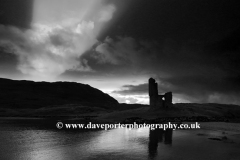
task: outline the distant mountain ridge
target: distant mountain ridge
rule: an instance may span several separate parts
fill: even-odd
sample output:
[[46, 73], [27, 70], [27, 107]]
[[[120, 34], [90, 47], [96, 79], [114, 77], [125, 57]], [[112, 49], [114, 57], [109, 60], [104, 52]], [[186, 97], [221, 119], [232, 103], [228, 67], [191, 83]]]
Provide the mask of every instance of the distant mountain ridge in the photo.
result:
[[92, 104], [111, 105], [115, 105], [119, 102], [107, 94], [99, 90], [88, 85], [74, 82], [38, 82], [22, 80], [12, 80], [8, 79], [0, 78], [0, 106], [6, 108], [4, 107], [15, 108], [37, 108], [54, 105], [77, 104]]

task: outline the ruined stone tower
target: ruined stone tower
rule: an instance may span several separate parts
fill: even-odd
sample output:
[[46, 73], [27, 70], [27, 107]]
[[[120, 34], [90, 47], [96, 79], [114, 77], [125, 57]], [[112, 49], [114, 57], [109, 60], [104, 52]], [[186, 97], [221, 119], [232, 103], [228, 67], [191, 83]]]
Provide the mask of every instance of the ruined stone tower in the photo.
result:
[[158, 97], [158, 85], [153, 78], [150, 78], [149, 81], [149, 90], [150, 104], [152, 106], [156, 106], [157, 102], [156, 104]]
[[158, 95], [158, 85], [154, 79], [152, 78], [150, 78], [149, 81], [149, 96], [150, 106], [155, 107], [160, 107], [167, 108], [172, 106], [172, 92], [168, 92], [163, 95]]
[[164, 107], [166, 107], [167, 108], [172, 106], [172, 92], [168, 92], [164, 94], [165, 101], [164, 102]]

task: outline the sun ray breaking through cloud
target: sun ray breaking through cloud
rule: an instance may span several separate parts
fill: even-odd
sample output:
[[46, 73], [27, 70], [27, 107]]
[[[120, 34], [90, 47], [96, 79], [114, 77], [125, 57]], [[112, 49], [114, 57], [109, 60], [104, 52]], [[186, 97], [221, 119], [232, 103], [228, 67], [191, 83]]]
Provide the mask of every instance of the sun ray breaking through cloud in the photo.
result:
[[35, 0], [34, 11], [32, 25], [32, 29], [22, 30], [12, 26], [0, 26], [0, 32], [1, 38], [0, 42], [1, 46], [7, 46], [18, 58], [19, 63], [17, 68], [26, 75], [30, 76], [36, 80], [41, 80], [39, 79], [48, 80], [54, 78], [68, 70], [75, 70], [85, 72], [89, 72], [93, 71], [89, 65], [87, 60], [80, 57], [95, 44], [98, 42], [97, 37], [100, 33], [103, 27], [111, 20], [116, 9], [114, 5], [103, 3], [103, 0], [97, 0], [99, 1], [91, 0], [86, 1], [84, 0], [71, 0], [71, 4], [66, 0]]

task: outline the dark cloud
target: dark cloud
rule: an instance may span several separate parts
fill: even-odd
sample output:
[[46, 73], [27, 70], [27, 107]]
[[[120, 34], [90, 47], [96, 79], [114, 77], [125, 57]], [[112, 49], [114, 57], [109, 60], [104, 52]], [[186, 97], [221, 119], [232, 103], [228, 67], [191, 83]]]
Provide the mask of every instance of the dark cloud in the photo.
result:
[[[115, 22], [115, 27], [110, 28], [110, 31], [105, 34], [110, 36], [121, 35], [126, 35], [134, 37], [138, 39], [152, 39], [156, 40], [163, 41], [168, 38], [174, 39], [179, 43], [191, 40], [195, 40], [199, 41], [203, 43], [210, 42], [217, 40], [235, 29], [240, 25], [238, 23], [240, 14], [239, 13], [239, 1], [237, 0], [227, 1], [229, 0], [221, 0], [217, 1], [213, 0], [198, 0], [193, 2], [192, 0], [178, 1], [180, 0], [154, 0], [150, 1], [142, 0], [133, 0], [133, 2], [116, 23]], [[129, 0], [122, 0], [127, 1]]]
[[[186, 101], [200, 103], [223, 103], [240, 104], [239, 95], [240, 97], [240, 85], [236, 83], [231, 83], [232, 81], [228, 79], [223, 80], [221, 79], [218, 80], [205, 77], [192, 77], [179, 77], [164, 79], [158, 79], [158, 90], [159, 94], [163, 94], [170, 91], [173, 92], [173, 96], [178, 99], [182, 99], [182, 101]], [[114, 93], [126, 96], [127, 95], [148, 95], [148, 82], [143, 84], [135, 85], [124, 85], [121, 90], [117, 90], [112, 92]]]
[[[199, 102], [204, 103], [208, 102], [225, 103], [240, 104], [240, 82], [239, 84], [240, 76], [240, 71], [238, 70], [240, 62], [239, 47], [239, 30], [236, 30], [226, 37], [218, 41], [208, 45], [200, 45], [194, 42], [185, 44], [179, 46], [175, 45], [175, 41], [171, 40], [167, 40], [164, 44], [157, 46], [152, 43], [146, 43], [149, 45], [143, 45], [142, 49], [137, 51], [139, 63], [134, 63], [139, 65], [139, 67], [155, 77], [159, 83], [159, 92], [162, 93], [172, 91], [174, 95], [191, 102]], [[116, 93], [124, 95], [139, 94], [147, 94], [148, 86], [147, 84], [133, 85], [124, 85], [122, 90], [114, 91]]]
[[[152, 76], [158, 80], [160, 94], [165, 92], [172, 91], [174, 95], [191, 102], [203, 102], [236, 103], [240, 104], [239, 100], [240, 90], [239, 79], [240, 81], [240, 27], [239, 23], [240, 13], [238, 0], [221, 0], [217, 1], [213, 0], [196, 0], [198, 1], [186, 0], [182, 1], [176, 0], [153, 0], [149, 1], [143, 0], [120, 0], [105, 0], [101, 5], [106, 6], [99, 10], [99, 12], [89, 14], [89, 18], [96, 19], [97, 24], [90, 21], [74, 22], [74, 25], [69, 27], [52, 27], [43, 41], [37, 43], [29, 38], [32, 32], [25, 32], [13, 27], [7, 28], [0, 25], [0, 33], [2, 45], [6, 45], [6, 40], [15, 44], [15, 48], [8, 48], [22, 51], [17, 54], [21, 64], [28, 64], [19, 66], [23, 70], [27, 72], [31, 71], [37, 74], [43, 73], [41, 66], [49, 66], [44, 71], [50, 75], [60, 75], [66, 77], [70, 80], [74, 80], [83, 78], [88, 79], [103, 79], [107, 81], [111, 77], [119, 78], [137, 75], [142, 75], [148, 77]], [[127, 83], [119, 90], [112, 93], [124, 95], [132, 95], [147, 94], [148, 86], [141, 81], [141, 85], [134, 85]], [[100, 21], [109, 21], [109, 25], [104, 26], [100, 33], [99, 25]], [[11, 57], [5, 57], [4, 62], [10, 61]], [[134, 97], [131, 97], [131, 102], [135, 102]], [[38, 31], [33, 33], [38, 35]], [[29, 67], [34, 69], [27, 70]], [[93, 30], [96, 26], [97, 30]]]
[[[13, 77], [15, 78], [19, 76], [19, 71], [15, 68], [17, 68], [17, 64], [18, 60], [17, 56], [11, 53], [11, 51], [9, 54], [9, 50], [10, 52], [11, 50], [5, 48], [7, 47], [0, 47], [0, 76], [3, 77], [13, 78]], [[16, 76], [13, 76], [14, 75]]]
[[[26, 41], [25, 40], [22, 36], [18, 34], [18, 30], [13, 28], [15, 28], [16, 27], [25, 30], [30, 28], [31, 26], [32, 19], [33, 13], [33, 0], [13, 0], [15, 1], [9, 0], [0, 0], [0, 41], [3, 39], [6, 40], [6, 38], [16, 41], [20, 43], [24, 43]], [[8, 44], [3, 44], [0, 42], [0, 75], [1, 77], [12, 78], [16, 79], [21, 78], [21, 74], [20, 73], [17, 69], [18, 61], [18, 56], [12, 53], [16, 50], [15, 49], [10, 47], [12, 46]]]
[[122, 89], [117, 91], [113, 91], [113, 93], [115, 93], [123, 95], [136, 95], [143, 94], [147, 94], [148, 90], [148, 84], [144, 83], [146, 84], [134, 85], [126, 85], [122, 86]]
[[[17, 69], [21, 71], [24, 74], [35, 77], [42, 77], [46, 79], [55, 77], [63, 73], [67, 70], [88, 71], [92, 71], [88, 65], [88, 61], [84, 59], [79, 59], [80, 56], [94, 44], [96, 40], [92, 34], [93, 24], [90, 22], [83, 22], [78, 24], [83, 26], [78, 30], [73, 30], [70, 28], [62, 28], [54, 27], [49, 31], [42, 31], [41, 28], [43, 26], [35, 26], [35, 28], [26, 30], [24, 31], [16, 27], [12, 27], [0, 25], [0, 47], [4, 48], [8, 52], [4, 52], [16, 55], [18, 60]], [[77, 33], [81, 31], [84, 33]]]
[[129, 63], [127, 64], [133, 63], [136, 58], [137, 46], [135, 39], [134, 39], [130, 37], [117, 37], [117, 40], [113, 40], [112, 38], [107, 37], [104, 41], [104, 42], [98, 45], [95, 49], [96, 51], [93, 57], [98, 60], [99, 63], [109, 63], [115, 65], [124, 64]]
[[240, 50], [240, 40], [239, 42], [240, 34], [240, 27], [234, 31], [222, 39], [221, 39], [215, 43], [211, 44], [207, 46], [206, 45], [206, 50], [210, 50], [220, 52], [239, 52]]
[[23, 0], [25, 1], [19, 0], [0, 0], [0, 24], [7, 25], [9, 25], [26, 29], [26, 28], [30, 28], [33, 14], [33, 4], [34, 0]]
[[[216, 42], [205, 45], [195, 41], [179, 44], [172, 39], [165, 40], [163, 44], [156, 41], [143, 41], [131, 38], [131, 42], [126, 48], [124, 38], [120, 38], [103, 43], [99, 45], [103, 50], [97, 54], [106, 56], [106, 54], [119, 63], [113, 63], [110, 61], [106, 61], [104, 65], [96, 63], [93, 68], [97, 68], [98, 71], [108, 72], [112, 71], [117, 76], [134, 73], [139, 74], [147, 74], [156, 77], [159, 81], [159, 93], [171, 91], [175, 94], [174, 95], [191, 102], [202, 102], [233, 103], [240, 104], [239, 98], [240, 94], [240, 87], [239, 83], [240, 71], [238, 70], [240, 62], [238, 43], [239, 43], [239, 36], [236, 35], [238, 30], [231, 33], [230, 36], [225, 37]], [[121, 90], [114, 91], [113, 93], [124, 95], [130, 95], [147, 94], [148, 87], [147, 84], [143, 84], [135, 86], [130, 84], [128, 85], [124, 85]], [[124, 46], [124, 51], [121, 51], [121, 47], [117, 46]], [[120, 66], [122, 62], [125, 66]], [[124, 64], [123, 62], [129, 62]]]

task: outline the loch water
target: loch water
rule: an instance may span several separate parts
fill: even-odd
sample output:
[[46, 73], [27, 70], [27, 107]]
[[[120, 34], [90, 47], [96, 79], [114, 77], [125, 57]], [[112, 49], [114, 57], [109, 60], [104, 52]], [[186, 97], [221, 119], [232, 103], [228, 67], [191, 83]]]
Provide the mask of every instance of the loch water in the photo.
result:
[[221, 133], [217, 131], [201, 130], [154, 130], [152, 131], [147, 128], [133, 129], [124, 128], [120, 129], [102, 130], [58, 130], [54, 124], [45, 127], [46, 122], [43, 123], [39, 120], [24, 120], [0, 119], [0, 160], [93, 160], [98, 159], [105, 160], [122, 160], [126, 159], [133, 160], [145, 160], [149, 159], [162, 160], [171, 160], [182, 159], [189, 160], [193, 159], [197, 160], [203, 159], [210, 160], [219, 159], [217, 160], [236, 159], [240, 159], [240, 144], [236, 142], [227, 141], [229, 142], [216, 141], [208, 139], [209, 135], [216, 136]]

